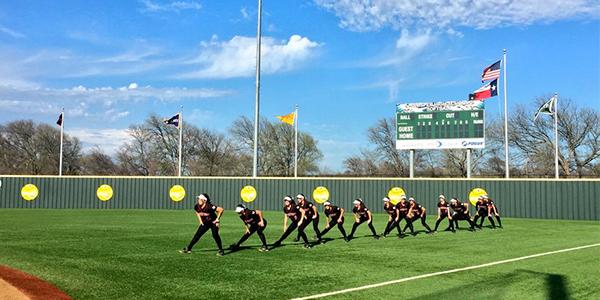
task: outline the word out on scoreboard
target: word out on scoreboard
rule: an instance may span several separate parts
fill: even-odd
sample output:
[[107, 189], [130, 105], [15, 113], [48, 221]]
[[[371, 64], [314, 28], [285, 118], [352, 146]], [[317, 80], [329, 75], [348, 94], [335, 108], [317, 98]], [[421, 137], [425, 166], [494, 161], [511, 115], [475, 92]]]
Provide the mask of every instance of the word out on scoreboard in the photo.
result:
[[396, 112], [397, 132], [396, 149], [441, 149], [464, 148], [485, 148], [485, 132], [484, 103], [480, 101], [446, 101], [448, 102], [416, 103], [398, 104]]

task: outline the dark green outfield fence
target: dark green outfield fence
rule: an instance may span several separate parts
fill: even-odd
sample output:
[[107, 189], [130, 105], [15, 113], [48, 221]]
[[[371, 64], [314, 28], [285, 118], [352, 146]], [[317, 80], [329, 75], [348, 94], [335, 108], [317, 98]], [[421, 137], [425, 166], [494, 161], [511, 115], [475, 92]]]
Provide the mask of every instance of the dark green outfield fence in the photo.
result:
[[[214, 203], [230, 210], [240, 203], [240, 189], [246, 185], [254, 185], [259, 195], [251, 207], [266, 210], [281, 210], [281, 198], [287, 194], [294, 195], [302, 192], [310, 198], [315, 187], [324, 186], [328, 188], [331, 195], [330, 201], [350, 209], [352, 200], [358, 197], [362, 197], [373, 211], [382, 211], [382, 197], [386, 195], [389, 189], [396, 186], [402, 187], [408, 195], [412, 195], [434, 215], [438, 195], [443, 192], [448, 198], [455, 196], [466, 200], [471, 189], [478, 187], [484, 188], [494, 200], [504, 216], [530, 218], [592, 220], [600, 220], [600, 180], [514, 180], [492, 179], [371, 179], [327, 178], [263, 178], [181, 177], [61, 177], [32, 176], [28, 177], [0, 176], [0, 208], [138, 209], [191, 209], [195, 200], [194, 196], [205, 191], [210, 195]], [[34, 201], [25, 201], [21, 196], [21, 188], [30, 182], [39, 188], [39, 195]], [[114, 195], [109, 201], [103, 202], [96, 197], [96, 189], [103, 184], [107, 184], [113, 187]], [[169, 199], [169, 189], [176, 184], [182, 185], [186, 191], [186, 198], [178, 203]]]

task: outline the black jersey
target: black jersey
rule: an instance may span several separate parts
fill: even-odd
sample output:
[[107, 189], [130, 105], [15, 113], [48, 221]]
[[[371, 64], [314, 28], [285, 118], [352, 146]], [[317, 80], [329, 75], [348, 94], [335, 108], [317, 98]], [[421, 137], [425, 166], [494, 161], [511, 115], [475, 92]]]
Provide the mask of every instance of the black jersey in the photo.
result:
[[487, 202], [487, 206], [490, 207], [494, 207], [494, 203], [492, 199], [488, 199]]
[[420, 204], [415, 201], [413, 201], [411, 205], [410, 203], [410, 207], [412, 207], [412, 213], [415, 215], [421, 215], [422, 213], [422, 208], [423, 208]]
[[398, 208], [400, 215], [404, 215], [403, 216], [408, 214], [409, 207], [409, 203], [406, 201], [402, 202], [401, 200], [396, 206]]
[[388, 202], [384, 203], [384, 209], [390, 216], [395, 217], [396, 217], [397, 213], [396, 206], [390, 203], [391, 202]]
[[487, 201], [483, 200], [478, 200], [475, 205], [476, 209], [479, 210], [484, 211], [482, 210], [487, 210], [488, 205]]
[[366, 206], [362, 205], [359, 208], [355, 207], [353, 209], [353, 213], [358, 215], [360, 220], [366, 220], [369, 218], [368, 214], [369, 210]]
[[442, 202], [438, 202], [437, 207], [439, 208], [441, 213], [448, 213], [449, 205], [449, 203], [444, 201], [442, 204]]
[[305, 200], [303, 201], [298, 203], [298, 205], [300, 208], [300, 209], [304, 210], [305, 214], [306, 217], [310, 219], [315, 215], [313, 208], [315, 206], [310, 202]]
[[246, 224], [251, 225], [255, 225], [259, 223], [260, 221], [260, 217], [256, 212], [255, 210], [245, 209], [240, 213], [240, 219]]
[[198, 204], [195, 205], [194, 208], [195, 211], [200, 214], [200, 217], [203, 223], [208, 223], [212, 222], [216, 220], [217, 216], [216, 212], [217, 206], [213, 205], [209, 203], [205, 203], [202, 207]]
[[450, 204], [450, 206], [454, 212], [461, 214], [463, 214], [467, 212], [466, 208], [464, 205], [464, 204], [459, 201], [457, 201], [456, 204]]
[[325, 209], [324, 212], [325, 216], [326, 216], [329, 218], [336, 220], [341, 216], [341, 208], [336, 206], [330, 206], [329, 209]]
[[289, 206], [284, 206], [284, 208], [283, 209], [285, 214], [294, 222], [296, 222], [300, 220], [301, 214], [299, 205], [293, 204]]

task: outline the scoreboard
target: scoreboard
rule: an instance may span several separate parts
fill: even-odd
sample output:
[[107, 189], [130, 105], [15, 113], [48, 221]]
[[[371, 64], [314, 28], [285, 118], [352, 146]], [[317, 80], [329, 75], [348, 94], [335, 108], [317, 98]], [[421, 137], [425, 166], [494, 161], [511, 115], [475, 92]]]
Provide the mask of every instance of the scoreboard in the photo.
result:
[[485, 144], [485, 129], [484, 106], [483, 101], [449, 101], [447, 102], [419, 103], [399, 104], [396, 110], [397, 132], [396, 149], [422, 149], [483, 148]]

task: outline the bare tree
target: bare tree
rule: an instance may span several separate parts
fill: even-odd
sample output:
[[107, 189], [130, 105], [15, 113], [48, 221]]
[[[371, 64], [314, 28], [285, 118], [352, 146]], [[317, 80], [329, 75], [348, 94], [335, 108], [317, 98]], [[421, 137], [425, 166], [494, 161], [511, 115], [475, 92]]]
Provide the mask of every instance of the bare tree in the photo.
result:
[[[561, 173], [566, 176], [576, 175], [580, 177], [590, 173], [594, 163], [600, 156], [600, 117], [597, 111], [587, 108], [578, 108], [570, 99], [560, 98], [558, 114], [559, 149], [559, 165]], [[517, 157], [521, 158], [520, 164], [528, 167], [528, 172], [534, 172], [540, 175], [550, 176], [554, 169], [554, 150], [553, 121], [552, 116], [541, 116], [534, 122], [533, 117], [535, 111], [532, 107], [518, 106], [510, 120], [511, 128], [510, 139], [514, 146], [519, 152]], [[537, 108], [550, 97], [538, 97], [535, 102]]]
[[[45, 174], [49, 175], [58, 173], [60, 148], [60, 130], [45, 124], [37, 124], [30, 120], [12, 122], [0, 127], [0, 166], [0, 172], [7, 174]], [[72, 175], [79, 174], [80, 170], [80, 157], [81, 148], [78, 139], [65, 134], [63, 141], [63, 174]]]
[[[272, 123], [265, 119], [261, 119], [260, 124], [260, 131], [258, 148], [259, 160], [259, 173], [263, 175], [289, 176], [293, 175], [294, 161], [294, 131], [293, 127], [282, 123]], [[310, 134], [300, 131], [298, 134], [298, 173], [302, 175], [307, 175], [316, 174], [319, 169], [317, 163], [322, 157], [316, 141]], [[251, 158], [253, 143], [253, 122], [246, 117], [241, 117], [233, 123], [230, 132], [238, 148], [242, 153], [242, 157]], [[251, 170], [251, 160], [249, 165], [243, 164]], [[248, 161], [246, 158], [242, 161]]]
[[83, 155], [81, 161], [82, 169], [81, 173], [85, 175], [112, 175], [119, 174], [119, 169], [111, 157], [105, 153], [98, 147], [91, 149], [87, 154]]

